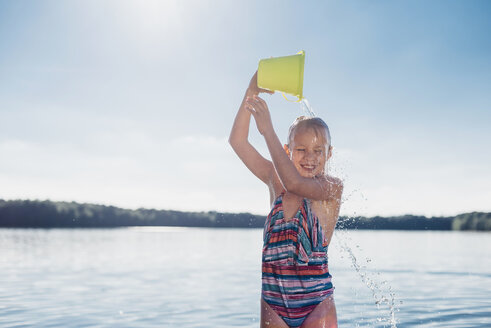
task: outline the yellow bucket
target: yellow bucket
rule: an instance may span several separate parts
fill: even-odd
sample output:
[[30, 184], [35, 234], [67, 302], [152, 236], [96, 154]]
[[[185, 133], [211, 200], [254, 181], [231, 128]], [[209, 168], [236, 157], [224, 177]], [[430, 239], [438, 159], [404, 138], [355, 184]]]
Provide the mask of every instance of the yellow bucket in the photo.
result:
[[257, 77], [257, 83], [258, 87], [272, 91], [278, 91], [298, 97], [298, 101], [303, 100], [303, 81], [304, 73], [305, 53], [303, 50], [295, 55], [262, 59], [259, 61]]

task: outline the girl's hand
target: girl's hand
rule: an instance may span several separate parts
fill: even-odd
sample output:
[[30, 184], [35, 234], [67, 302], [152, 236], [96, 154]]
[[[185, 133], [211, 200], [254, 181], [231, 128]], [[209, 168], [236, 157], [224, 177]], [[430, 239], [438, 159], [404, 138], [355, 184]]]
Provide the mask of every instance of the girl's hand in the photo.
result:
[[246, 97], [246, 109], [253, 115], [259, 132], [263, 135], [269, 131], [273, 131], [273, 128], [271, 118], [267, 104], [264, 100], [257, 96], [251, 97]]
[[248, 87], [247, 92], [248, 96], [256, 96], [260, 93], [265, 93], [272, 94], [275, 92], [273, 91], [272, 91], [260, 88], [257, 85], [257, 71], [256, 71], [251, 79], [250, 83]]

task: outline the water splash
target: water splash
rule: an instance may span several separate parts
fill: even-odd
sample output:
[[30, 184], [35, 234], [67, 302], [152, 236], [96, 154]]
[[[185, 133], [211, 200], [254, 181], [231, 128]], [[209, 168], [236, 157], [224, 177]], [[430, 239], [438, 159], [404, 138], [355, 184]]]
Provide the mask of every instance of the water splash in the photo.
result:
[[300, 102], [302, 110], [305, 116], [310, 117], [314, 117], [316, 116], [309, 102], [306, 98], [303, 98]]
[[[386, 281], [379, 281], [374, 275], [380, 275], [379, 272], [370, 274], [367, 269], [366, 265], [360, 264], [360, 262], [353, 250], [347, 243], [352, 240], [349, 238], [346, 230], [342, 230], [340, 231], [336, 229], [335, 231], [341, 249], [348, 257], [351, 261], [351, 264], [356, 271], [362, 281], [370, 290], [378, 310], [384, 311], [384, 310], [388, 311], [388, 315], [383, 317], [378, 317], [377, 321], [385, 326], [388, 325], [392, 328], [397, 328], [397, 321], [394, 313], [399, 310], [396, 305], [396, 296], [391, 287]], [[372, 259], [366, 258], [364, 262], [370, 263]], [[360, 246], [356, 244], [356, 248], [360, 249]]]

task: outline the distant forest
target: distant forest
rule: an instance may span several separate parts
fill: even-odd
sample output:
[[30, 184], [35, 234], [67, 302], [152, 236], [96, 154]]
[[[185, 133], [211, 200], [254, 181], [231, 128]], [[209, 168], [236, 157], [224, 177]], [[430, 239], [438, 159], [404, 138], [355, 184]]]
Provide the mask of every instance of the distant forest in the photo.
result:
[[[0, 200], [0, 227], [39, 228], [92, 228], [138, 226], [172, 226], [195, 227], [228, 228], [262, 228], [266, 217], [245, 213], [193, 212], [184, 212], [168, 210], [142, 209], [132, 210], [109, 206], [90, 204], [81, 204], [73, 202], [62, 202], [22, 200]], [[431, 217], [407, 215], [394, 217], [339, 217], [337, 228], [354, 229], [416, 230], [458, 230], [491, 231], [491, 213], [473, 212], [450, 217]]]

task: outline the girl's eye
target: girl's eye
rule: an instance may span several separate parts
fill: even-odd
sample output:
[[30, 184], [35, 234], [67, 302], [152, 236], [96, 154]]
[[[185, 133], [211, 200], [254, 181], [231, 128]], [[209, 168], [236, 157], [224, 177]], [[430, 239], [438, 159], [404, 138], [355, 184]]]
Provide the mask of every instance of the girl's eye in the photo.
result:
[[304, 149], [296, 149], [297, 151], [301, 151], [302, 152], [306, 150]]

